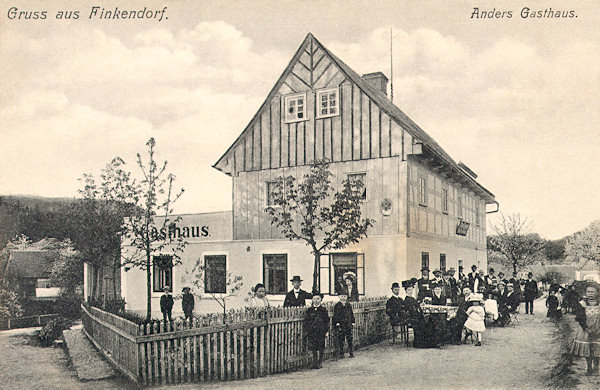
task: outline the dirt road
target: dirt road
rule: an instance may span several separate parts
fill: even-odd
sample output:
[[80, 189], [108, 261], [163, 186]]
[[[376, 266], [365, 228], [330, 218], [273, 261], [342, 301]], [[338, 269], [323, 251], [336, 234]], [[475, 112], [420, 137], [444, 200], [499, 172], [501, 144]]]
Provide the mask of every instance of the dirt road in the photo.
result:
[[35, 332], [41, 328], [29, 328], [27, 329], [18, 329], [0, 332], [0, 388], [4, 390], [41, 389], [112, 389], [129, 387], [127, 383], [119, 379], [89, 382], [80, 382], [76, 376], [74, 370], [69, 367], [67, 356], [63, 349], [53, 347], [43, 348], [38, 345], [34, 338]]

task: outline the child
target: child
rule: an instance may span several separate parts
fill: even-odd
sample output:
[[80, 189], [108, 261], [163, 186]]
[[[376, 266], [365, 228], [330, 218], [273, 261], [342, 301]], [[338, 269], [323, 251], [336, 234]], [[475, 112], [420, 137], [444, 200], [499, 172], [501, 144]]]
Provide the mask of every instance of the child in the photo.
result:
[[313, 357], [313, 363], [312, 368], [321, 368], [325, 346], [325, 337], [329, 330], [330, 324], [328, 310], [321, 306], [323, 295], [318, 292], [314, 292], [312, 299], [312, 306], [306, 310], [304, 327], [305, 326], [309, 350], [312, 351]]
[[546, 301], [546, 305], [548, 309], [547, 313], [547, 317], [557, 320], [562, 317], [562, 312], [559, 306], [559, 301], [556, 295], [557, 288], [553, 286], [549, 289], [549, 294]]
[[481, 346], [482, 334], [485, 330], [485, 312], [484, 308], [481, 304], [483, 303], [483, 296], [480, 294], [473, 294], [469, 297], [469, 301], [473, 305], [467, 309], [468, 318], [465, 323], [464, 326], [471, 331], [476, 334], [477, 340], [476, 346]]
[[598, 374], [598, 370], [600, 359], [600, 306], [599, 287], [595, 284], [590, 284], [586, 289], [585, 299], [578, 303], [575, 309], [576, 316], [575, 320], [580, 324], [581, 328], [576, 331], [571, 353], [576, 356], [586, 357], [587, 363], [587, 370], [586, 375]]
[[344, 358], [344, 341], [347, 340], [350, 358], [354, 358], [353, 349], [353, 345], [352, 330], [355, 320], [351, 304], [348, 301], [347, 291], [343, 290], [339, 295], [340, 301], [335, 305], [334, 309], [333, 322], [335, 326], [337, 336], [338, 348], [338, 355], [340, 358]]

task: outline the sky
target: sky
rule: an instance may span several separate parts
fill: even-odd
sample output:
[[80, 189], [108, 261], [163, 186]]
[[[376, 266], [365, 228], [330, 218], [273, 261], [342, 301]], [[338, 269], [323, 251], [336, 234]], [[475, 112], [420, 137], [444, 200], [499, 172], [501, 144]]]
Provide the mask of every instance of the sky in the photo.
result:
[[[488, 1], [478, 5], [464, 1], [206, 1], [139, 2], [135, 1], [72, 2], [0, 1], [0, 195], [24, 194], [55, 197], [76, 197], [83, 173], [97, 174], [114, 156], [121, 156], [135, 174], [135, 153], [145, 151], [145, 143], [151, 136], [157, 140], [157, 158], [168, 161], [168, 168], [185, 192], [174, 208], [179, 214], [231, 210], [231, 178], [212, 167], [249, 122], [309, 31], [324, 45], [360, 74], [381, 71], [390, 77], [390, 28], [393, 32], [393, 69], [394, 103], [430, 135], [457, 161], [462, 161], [478, 174], [478, 181], [495, 195], [504, 216], [517, 213], [531, 221], [530, 229], [545, 238], [557, 239], [581, 229], [600, 217], [598, 194], [600, 187], [600, 28], [600, 8], [591, 1], [558, 2], [552, 11], [573, 11], [573, 18], [522, 18], [523, 8], [542, 13], [553, 5], [542, 1]], [[89, 16], [93, 5], [106, 9], [163, 11], [163, 19], [107, 20]], [[502, 18], [473, 18], [474, 7], [506, 15]], [[78, 19], [56, 19], [58, 11], [78, 11]], [[489, 215], [488, 223], [498, 223], [499, 213]], [[46, 19], [33, 19], [35, 11], [41, 16], [45, 10]]]

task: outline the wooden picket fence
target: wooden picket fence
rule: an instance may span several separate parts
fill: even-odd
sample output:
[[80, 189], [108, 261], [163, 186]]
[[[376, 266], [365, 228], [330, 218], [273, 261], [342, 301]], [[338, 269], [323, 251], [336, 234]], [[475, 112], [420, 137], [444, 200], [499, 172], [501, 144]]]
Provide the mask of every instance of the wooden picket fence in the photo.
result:
[[[215, 314], [196, 317], [190, 322], [179, 319], [166, 324], [162, 320], [139, 326], [99, 309], [86, 307], [83, 311], [85, 331], [113, 363], [132, 379], [145, 385], [235, 380], [258, 377], [307, 367], [312, 361], [312, 357], [307, 350], [303, 325], [305, 308], [273, 308], [266, 310], [247, 309], [227, 314]], [[365, 346], [385, 339], [390, 335], [389, 322], [385, 313], [385, 299], [366, 299], [352, 304], [356, 320], [353, 334], [355, 347]], [[331, 356], [335, 349], [335, 333], [332, 325], [326, 340], [326, 357]], [[327, 305], [331, 317], [333, 313], [333, 305]]]

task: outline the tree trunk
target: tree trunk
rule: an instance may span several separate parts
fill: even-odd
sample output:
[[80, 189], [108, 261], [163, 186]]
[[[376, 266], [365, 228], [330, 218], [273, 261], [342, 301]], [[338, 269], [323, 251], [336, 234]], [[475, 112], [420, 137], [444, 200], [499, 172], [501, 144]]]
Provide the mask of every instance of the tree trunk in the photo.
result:
[[151, 298], [152, 288], [151, 281], [152, 283], [151, 276], [151, 268], [150, 270], [151, 265], [150, 252], [149, 243], [146, 248], [146, 265], [147, 287], [147, 322], [151, 321]]
[[321, 256], [320, 252], [314, 250], [314, 261], [313, 282], [313, 286], [312, 291], [313, 293], [318, 292], [320, 292], [319, 283], [320, 260], [320, 256]]

